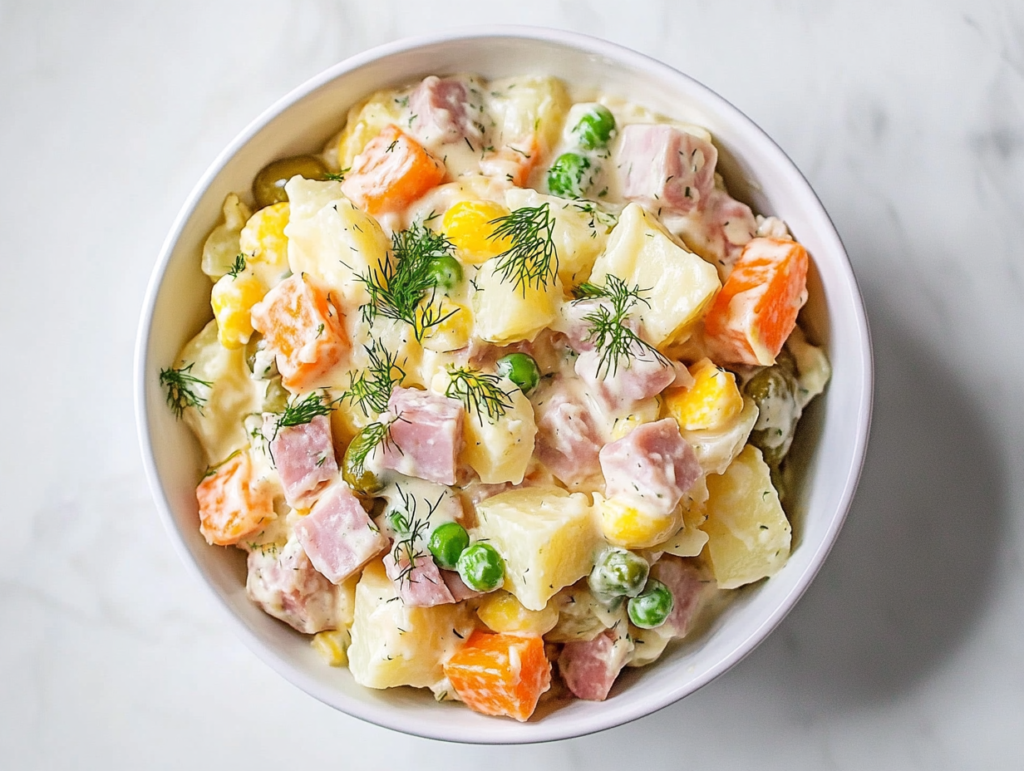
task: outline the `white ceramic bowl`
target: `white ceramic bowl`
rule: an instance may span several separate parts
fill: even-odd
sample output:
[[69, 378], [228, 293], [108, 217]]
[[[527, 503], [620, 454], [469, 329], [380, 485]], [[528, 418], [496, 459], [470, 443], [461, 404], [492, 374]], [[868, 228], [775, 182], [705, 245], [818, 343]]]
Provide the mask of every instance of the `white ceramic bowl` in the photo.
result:
[[[286, 96], [245, 129], [219, 156], [192, 192], [167, 238], [153, 274], [143, 310], [136, 350], [136, 409], [144, 462], [158, 509], [183, 559], [207, 585], [244, 641], [281, 675], [317, 698], [355, 717], [423, 737], [478, 743], [522, 743], [572, 737], [619, 725], [653, 712], [695, 691], [737, 663], [777, 626], [814, 577], [835, 540], [851, 502], [863, 460], [870, 418], [872, 372], [869, 336], [862, 302], [846, 253], [824, 209], [805, 179], [771, 139], [734, 107], [694, 80], [641, 54], [585, 36], [546, 29], [501, 27], [464, 31], [399, 42], [374, 49], [336, 65]], [[832, 384], [805, 416], [796, 451], [803, 453], [807, 472], [789, 507], [794, 521], [794, 551], [780, 574], [742, 592], [704, 633], [671, 649], [654, 666], [625, 672], [606, 703], [575, 701], [528, 724], [477, 715], [465, 708], [436, 704], [428, 692], [410, 689], [370, 690], [356, 685], [347, 670], [325, 667], [304, 637], [257, 609], [244, 595], [244, 556], [240, 551], [207, 546], [199, 532], [194, 486], [203, 462], [196, 441], [167, 408], [157, 375], [210, 317], [208, 279], [200, 272], [199, 259], [204, 238], [217, 221], [225, 194], [249, 189], [254, 174], [270, 160], [319, 149], [358, 99], [380, 88], [408, 83], [427, 75], [473, 71], [489, 78], [525, 73], [552, 74], [570, 83], [595, 86], [668, 115], [708, 127], [722, 151], [720, 165], [731, 191], [760, 213], [781, 216], [814, 258], [809, 302], [804, 314], [818, 340], [826, 343], [833, 367]]]

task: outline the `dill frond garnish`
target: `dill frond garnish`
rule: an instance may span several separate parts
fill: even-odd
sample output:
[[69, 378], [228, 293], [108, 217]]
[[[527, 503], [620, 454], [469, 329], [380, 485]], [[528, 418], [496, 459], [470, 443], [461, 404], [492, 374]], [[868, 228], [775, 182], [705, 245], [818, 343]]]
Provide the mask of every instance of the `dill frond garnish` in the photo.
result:
[[468, 367], [459, 367], [449, 366], [448, 371], [450, 382], [445, 392], [446, 396], [457, 399], [463, 404], [467, 411], [474, 415], [482, 426], [485, 414], [490, 422], [495, 422], [513, 406], [510, 397], [500, 386], [501, 378], [495, 374], [484, 373]]
[[575, 302], [590, 299], [608, 300], [610, 304], [601, 304], [582, 318], [590, 328], [586, 341], [593, 343], [599, 356], [597, 376], [603, 379], [615, 374], [623, 360], [628, 369], [632, 360], [653, 354], [654, 359], [666, 365], [669, 361], [650, 344], [642, 339], [624, 323], [628, 319], [629, 311], [639, 302], [649, 306], [648, 301], [641, 296], [645, 291], [636, 286], [628, 287], [622, 279], [608, 273], [604, 287], [589, 282], [577, 286], [573, 291]]
[[540, 207], [526, 207], [518, 209], [489, 223], [496, 226], [489, 237], [490, 240], [510, 239], [511, 246], [496, 257], [495, 270], [501, 277], [502, 281], [514, 283], [514, 288], [521, 288], [524, 298], [527, 286], [542, 289], [558, 272], [558, 257], [554, 239], [555, 220], [551, 214], [549, 204], [545, 202]]
[[273, 442], [282, 428], [298, 426], [310, 423], [317, 416], [329, 416], [341, 398], [325, 402], [323, 396], [316, 392], [312, 392], [300, 401], [293, 401], [285, 407], [284, 411], [278, 414], [274, 422], [274, 434], [267, 442]]
[[350, 168], [345, 168], [337, 172], [329, 172], [324, 174], [324, 179], [332, 181], [343, 182], [345, 179], [346, 174], [350, 171]]
[[402, 419], [400, 415], [389, 420], [370, 423], [359, 432], [346, 452], [346, 463], [350, 463], [353, 475], [359, 477], [364, 473], [366, 462], [380, 446], [390, 447], [401, 454], [401, 449], [394, 441], [390, 434], [391, 425]]
[[202, 414], [202, 407], [206, 404], [206, 399], [194, 390], [196, 386], [204, 386], [212, 389], [212, 383], [201, 379], [191, 374], [194, 362], [184, 367], [161, 369], [159, 376], [160, 385], [167, 389], [167, 403], [177, 419], [181, 419], [186, 408], [192, 407], [196, 409]]
[[613, 213], [605, 211], [597, 206], [593, 201], [574, 201], [570, 205], [582, 213], [590, 216], [590, 220], [587, 224], [591, 231], [591, 238], [596, 238], [599, 225], [606, 233], [610, 233], [618, 221], [618, 216]]
[[426, 331], [452, 316], [457, 310], [444, 312], [441, 298], [437, 296], [436, 278], [431, 269], [432, 260], [454, 253], [454, 245], [443, 235], [434, 233], [421, 223], [415, 223], [409, 229], [394, 233], [392, 237], [393, 260], [379, 260], [376, 268], [369, 268], [367, 274], [358, 276], [358, 280], [364, 284], [370, 296], [370, 301], [361, 308], [363, 321], [369, 325], [379, 316], [405, 322], [412, 326], [417, 340], [421, 342]]
[[380, 341], [374, 340], [371, 345], [365, 347], [369, 360], [369, 366], [357, 376], [352, 374], [349, 389], [341, 398], [359, 407], [365, 416], [369, 417], [371, 412], [379, 414], [387, 410], [388, 402], [393, 388], [403, 382], [406, 374], [397, 364], [397, 356], [387, 350]]
[[[426, 551], [421, 546], [429, 526], [431, 518], [445, 496], [443, 492], [433, 503], [424, 501], [429, 509], [424, 516], [417, 516], [418, 500], [415, 495], [408, 494], [397, 485], [395, 486], [403, 504], [397, 519], [402, 528], [402, 532], [398, 533], [393, 543], [391, 556], [397, 566], [402, 566], [397, 578], [398, 582], [410, 580], [410, 576], [416, 566], [416, 560], [425, 555]], [[404, 565], [404, 558], [408, 560]]]
[[231, 268], [228, 271], [227, 275], [231, 276], [235, 280], [246, 268], [246, 263], [245, 254], [239, 253], [235, 258]]

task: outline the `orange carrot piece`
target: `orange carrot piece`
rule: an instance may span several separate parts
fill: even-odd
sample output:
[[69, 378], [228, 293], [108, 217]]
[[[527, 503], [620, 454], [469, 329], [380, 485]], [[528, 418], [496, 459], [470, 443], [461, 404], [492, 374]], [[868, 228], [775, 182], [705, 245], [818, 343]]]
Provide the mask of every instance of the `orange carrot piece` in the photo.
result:
[[229, 459], [201, 482], [196, 490], [200, 519], [200, 531], [209, 543], [223, 546], [232, 545], [260, 531], [276, 518], [271, 498], [255, 485], [251, 460], [248, 452], [240, 452]]
[[328, 300], [327, 293], [305, 273], [290, 277], [273, 288], [252, 310], [252, 326], [264, 336], [267, 350], [275, 354], [283, 385], [290, 391], [299, 392], [318, 385], [316, 380], [324, 375], [338, 363], [348, 348], [347, 336], [342, 325], [340, 312]]
[[722, 362], [771, 366], [795, 326], [798, 312], [807, 299], [806, 280], [810, 259], [803, 246], [794, 241], [771, 238], [756, 238], [748, 243], [705, 317], [705, 331], [713, 350]]
[[343, 192], [360, 208], [372, 215], [397, 211], [403, 209], [443, 180], [446, 173], [444, 165], [430, 154], [411, 137], [393, 125], [387, 125], [379, 135], [368, 143], [358, 157], [357, 164], [347, 176], [342, 186]]
[[502, 633], [493, 634], [475, 630], [465, 645], [444, 664], [445, 674], [462, 700], [472, 709], [483, 714], [509, 716], [521, 722], [526, 720], [533, 714], [541, 694], [548, 690], [551, 680], [551, 666], [544, 653], [543, 639], [538, 635], [522, 636]]

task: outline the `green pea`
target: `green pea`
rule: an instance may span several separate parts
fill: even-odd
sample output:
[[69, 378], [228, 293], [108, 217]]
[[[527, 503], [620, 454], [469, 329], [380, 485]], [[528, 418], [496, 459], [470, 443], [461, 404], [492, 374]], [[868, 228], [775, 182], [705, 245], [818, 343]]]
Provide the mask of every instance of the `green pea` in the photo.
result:
[[539, 384], [540, 372], [534, 357], [524, 353], [512, 353], [498, 359], [496, 364], [498, 373], [510, 380], [522, 390], [526, 395]]
[[291, 394], [282, 385], [280, 377], [275, 377], [268, 380], [264, 397], [262, 412], [268, 412], [281, 413], [287, 408]]
[[445, 569], [455, 569], [462, 554], [469, 545], [469, 537], [466, 529], [456, 522], [448, 522], [434, 529], [429, 539], [428, 548], [438, 566]]
[[409, 532], [410, 525], [408, 519], [408, 513], [402, 510], [397, 509], [393, 509], [385, 514], [385, 519], [391, 531], [397, 535], [403, 535]]
[[616, 547], [612, 547], [603, 552], [597, 561], [588, 578], [588, 585], [595, 594], [606, 596], [621, 596], [636, 597], [643, 589], [649, 575], [649, 563], [638, 555], [628, 550]]
[[502, 585], [504, 578], [505, 567], [503, 558], [491, 544], [479, 542], [467, 548], [462, 552], [457, 561], [457, 570], [464, 583], [475, 591], [490, 592]]
[[627, 605], [627, 612], [630, 620], [635, 626], [645, 629], [652, 629], [663, 624], [672, 612], [674, 601], [671, 591], [662, 583], [650, 578], [644, 591], [637, 596], [630, 599]]
[[274, 161], [262, 169], [256, 176], [253, 182], [253, 194], [258, 207], [262, 208], [276, 203], [289, 201], [284, 186], [291, 177], [298, 176], [313, 180], [324, 180], [328, 170], [319, 158], [309, 155], [303, 155]]
[[757, 406], [760, 413], [757, 423], [749, 438], [749, 443], [761, 450], [765, 463], [771, 467], [777, 467], [788, 452], [799, 414], [794, 393], [796, 385], [792, 376], [784, 366], [773, 366], [761, 370], [745, 384], [744, 389]]
[[429, 267], [429, 275], [432, 283], [447, 293], [451, 291], [463, 281], [463, 269], [457, 259], [449, 255], [442, 255], [431, 260]]
[[580, 147], [587, 150], [591, 150], [606, 147], [616, 126], [614, 117], [610, 111], [602, 105], [595, 105], [592, 110], [583, 115], [572, 131], [577, 136]]
[[586, 188], [584, 178], [591, 164], [589, 160], [583, 156], [576, 153], [569, 152], [563, 154], [557, 158], [548, 170], [547, 179], [549, 191], [555, 195], [566, 198], [579, 198], [584, 195]]
[[374, 442], [364, 427], [352, 440], [345, 452], [342, 463], [342, 475], [345, 482], [357, 493], [364, 495], [372, 495], [380, 491], [384, 486], [382, 480], [374, 473], [356, 460], [360, 456], [365, 457], [367, 444]]

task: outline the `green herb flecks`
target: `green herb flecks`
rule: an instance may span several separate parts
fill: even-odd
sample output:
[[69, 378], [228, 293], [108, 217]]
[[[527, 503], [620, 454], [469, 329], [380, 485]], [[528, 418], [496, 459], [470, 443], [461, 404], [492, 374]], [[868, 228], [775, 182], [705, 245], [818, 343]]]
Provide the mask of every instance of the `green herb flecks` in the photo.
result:
[[393, 440], [390, 429], [394, 423], [401, 419], [400, 415], [389, 420], [370, 423], [361, 430], [346, 452], [346, 456], [351, 465], [354, 475], [359, 477], [365, 470], [366, 462], [374, 453], [378, 447], [390, 447], [395, 451], [401, 453], [401, 449]]
[[540, 207], [526, 207], [518, 209], [489, 223], [495, 226], [489, 238], [495, 240], [510, 239], [511, 246], [495, 258], [495, 270], [504, 282], [512, 282], [515, 288], [521, 289], [524, 298], [527, 286], [542, 289], [558, 272], [558, 257], [554, 239], [555, 218], [551, 215], [549, 204], [544, 202]]
[[396, 579], [398, 583], [411, 580], [411, 576], [417, 565], [417, 561], [428, 554], [423, 545], [430, 523], [430, 519], [444, 498], [444, 492], [432, 503], [425, 500], [428, 510], [422, 517], [417, 514], [419, 499], [414, 495], [405, 493], [400, 486], [395, 485], [401, 501], [401, 519], [404, 526], [403, 532], [397, 533], [392, 548], [391, 555], [395, 565], [400, 567], [400, 571]]
[[234, 280], [246, 269], [246, 263], [245, 254], [239, 253], [235, 258], [231, 268], [229, 269], [227, 274]]
[[373, 413], [380, 414], [387, 410], [388, 402], [393, 388], [403, 382], [406, 374], [397, 364], [397, 356], [387, 350], [380, 341], [374, 340], [371, 345], [365, 347], [369, 360], [367, 368], [357, 376], [351, 374], [351, 382], [348, 390], [341, 398], [358, 407], [367, 418]]
[[270, 438], [271, 442], [275, 439], [282, 428], [298, 426], [308, 424], [317, 416], [329, 416], [340, 400], [326, 401], [321, 393], [311, 392], [301, 400], [294, 401], [286, 406], [283, 412], [279, 413], [274, 422], [274, 435]]
[[445, 392], [446, 396], [457, 399], [463, 404], [467, 411], [475, 416], [482, 426], [485, 416], [491, 423], [495, 422], [513, 406], [509, 395], [500, 388], [501, 379], [498, 375], [486, 373], [467, 367], [453, 367], [448, 367], [450, 382]]
[[379, 260], [377, 266], [357, 278], [365, 285], [371, 300], [361, 308], [363, 321], [370, 324], [379, 316], [405, 322], [412, 326], [417, 341], [421, 342], [426, 331], [448, 319], [457, 310], [445, 311], [442, 297], [438, 296], [435, 276], [431, 270], [431, 264], [436, 258], [453, 255], [454, 245], [443, 235], [434, 233], [419, 222], [407, 230], [396, 232], [392, 237], [393, 259]]
[[620, 277], [610, 274], [605, 277], [606, 282], [603, 287], [592, 283], [584, 283], [574, 289], [575, 302], [590, 299], [607, 300], [582, 318], [590, 326], [586, 340], [593, 343], [599, 356], [597, 377], [606, 378], [615, 374], [622, 362], [628, 368], [632, 360], [650, 355], [667, 366], [669, 361], [650, 344], [641, 338], [625, 324], [632, 308], [639, 302], [649, 306], [648, 301], [642, 296], [645, 291], [636, 286], [630, 287]]
[[350, 168], [345, 168], [337, 172], [328, 172], [323, 175], [325, 180], [341, 182], [345, 180], [346, 175], [350, 170]]
[[194, 362], [183, 367], [162, 369], [159, 375], [159, 383], [167, 390], [166, 401], [176, 418], [181, 419], [186, 408], [196, 408], [202, 415], [202, 408], [206, 402], [206, 398], [195, 391], [198, 386], [212, 388], [212, 383], [201, 379], [191, 374]]

